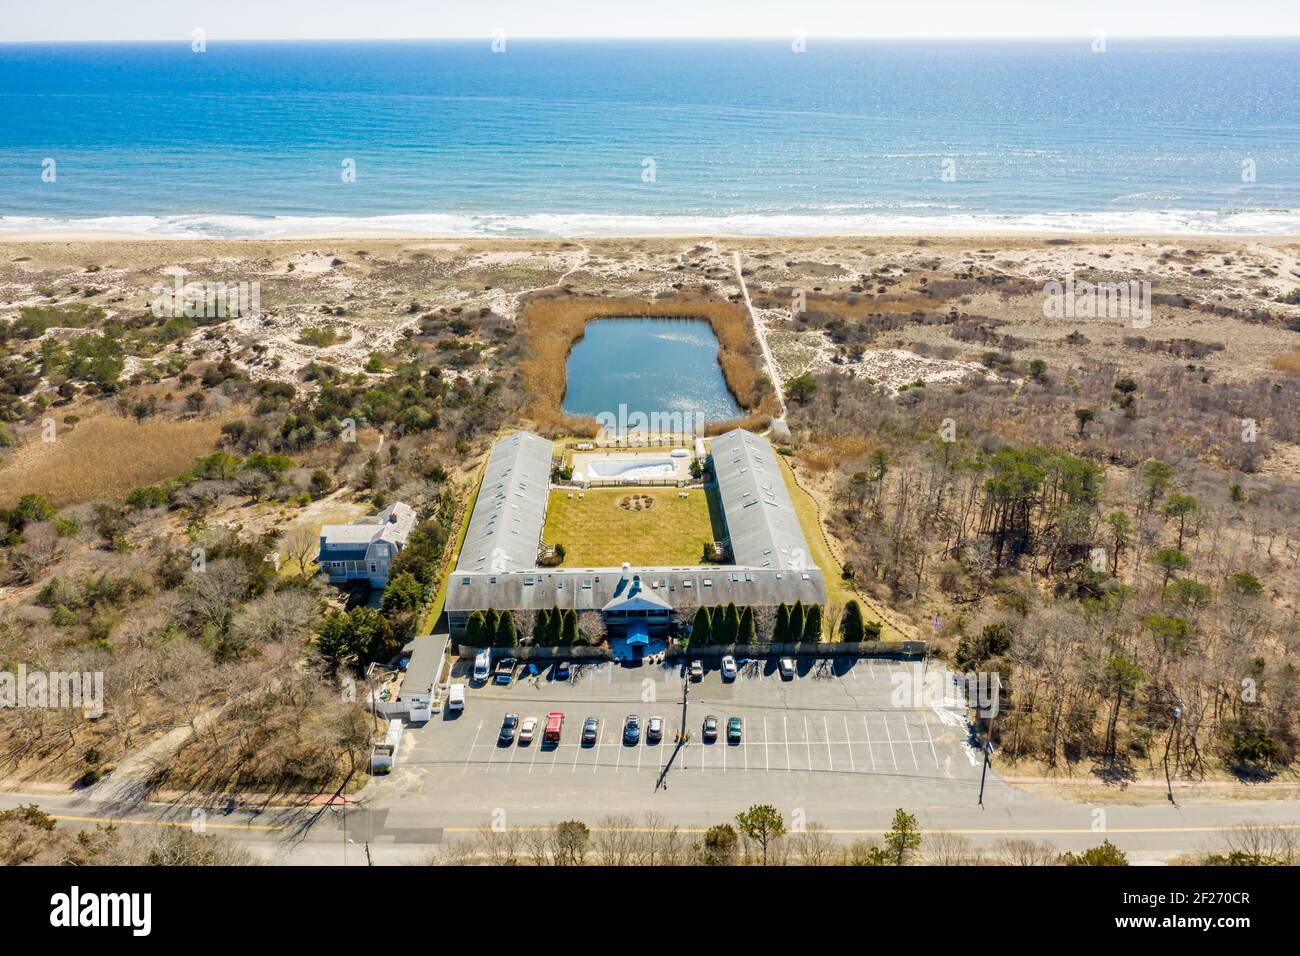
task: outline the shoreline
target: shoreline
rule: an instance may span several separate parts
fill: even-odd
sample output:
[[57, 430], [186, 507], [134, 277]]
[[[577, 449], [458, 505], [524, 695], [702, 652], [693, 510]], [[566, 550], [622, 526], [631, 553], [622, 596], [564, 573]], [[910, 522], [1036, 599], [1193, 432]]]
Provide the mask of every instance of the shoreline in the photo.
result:
[[462, 242], [487, 243], [686, 241], [768, 242], [781, 241], [796, 242], [865, 239], [902, 239], [938, 242], [989, 239], [1030, 241], [1064, 239], [1094, 242], [1099, 241], [1145, 242], [1200, 241], [1286, 243], [1300, 242], [1300, 231], [1285, 233], [1137, 232], [1062, 230], [981, 229], [944, 231], [868, 230], [854, 232], [782, 233], [717, 233], [709, 232], [600, 234], [492, 235], [449, 233], [422, 233], [375, 229], [365, 230], [289, 233], [273, 236], [168, 236], [130, 232], [41, 230], [0, 234], [0, 245], [74, 243], [178, 243], [201, 244], [232, 243], [292, 243], [363, 240], [410, 242]]

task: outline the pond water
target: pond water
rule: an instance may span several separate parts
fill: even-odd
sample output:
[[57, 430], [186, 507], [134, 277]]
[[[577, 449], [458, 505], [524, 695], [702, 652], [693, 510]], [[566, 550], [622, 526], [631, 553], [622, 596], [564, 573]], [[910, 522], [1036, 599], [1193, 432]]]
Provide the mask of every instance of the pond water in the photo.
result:
[[707, 320], [632, 317], [592, 319], [586, 323], [585, 336], [572, 348], [567, 364], [567, 389], [563, 405], [565, 414], [596, 416], [605, 428], [627, 431], [701, 432], [704, 424], [735, 418], [743, 413], [728, 390], [717, 358], [718, 342]]

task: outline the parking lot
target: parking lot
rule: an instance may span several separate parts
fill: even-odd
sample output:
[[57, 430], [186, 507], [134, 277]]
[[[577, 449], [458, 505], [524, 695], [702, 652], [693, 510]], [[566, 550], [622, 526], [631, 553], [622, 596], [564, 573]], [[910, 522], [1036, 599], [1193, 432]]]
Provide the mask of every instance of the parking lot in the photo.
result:
[[[959, 706], [897, 707], [891, 697], [901, 682], [916, 682], [922, 674], [920, 662], [879, 659], [798, 660], [794, 678], [782, 679], [775, 661], [743, 661], [735, 680], [725, 681], [715, 668], [690, 685], [683, 719], [683, 678], [677, 665], [651, 664], [633, 667], [603, 663], [576, 666], [568, 680], [556, 680], [549, 665], [532, 676], [524, 668], [509, 686], [470, 686], [464, 712], [436, 715], [429, 726], [417, 732], [418, 743], [405, 762], [438, 767], [440, 775], [518, 777], [566, 775], [575, 778], [627, 775], [644, 777], [647, 788], [666, 782], [678, 787], [718, 774], [894, 776], [970, 780], [979, 773], [979, 755], [971, 746], [964, 713]], [[505, 714], [538, 719], [534, 742], [502, 744], [497, 738]], [[546, 714], [555, 710], [565, 714], [564, 732], [558, 745], [541, 743]], [[643, 734], [635, 744], [624, 741], [624, 720], [630, 713], [640, 716]], [[643, 728], [652, 715], [663, 718], [664, 734], [658, 742], [647, 741]], [[600, 721], [595, 744], [581, 744], [582, 724], [590, 716]], [[706, 714], [718, 717], [718, 740], [706, 743], [701, 732]], [[727, 721], [734, 716], [743, 719], [742, 741], [727, 743]], [[684, 724], [689, 737], [679, 745], [678, 734]], [[454, 680], [466, 680], [462, 663]]]

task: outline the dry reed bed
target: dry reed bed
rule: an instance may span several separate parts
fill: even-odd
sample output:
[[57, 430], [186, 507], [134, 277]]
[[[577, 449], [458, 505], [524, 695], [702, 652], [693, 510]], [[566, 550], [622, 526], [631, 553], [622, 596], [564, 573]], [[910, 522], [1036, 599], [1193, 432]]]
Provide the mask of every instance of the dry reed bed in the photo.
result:
[[528, 356], [519, 366], [525, 385], [538, 401], [532, 415], [540, 427], [551, 432], [590, 437], [596, 434], [597, 424], [592, 418], [567, 416], [561, 411], [566, 390], [566, 364], [570, 350], [583, 337], [587, 320], [612, 317], [688, 318], [708, 321], [719, 343], [717, 359], [729, 390], [746, 415], [728, 422], [709, 425], [708, 433], [716, 434], [734, 427], [764, 429], [776, 409], [775, 395], [765, 375], [759, 370], [761, 353], [746, 309], [742, 304], [686, 294], [665, 299], [607, 298], [583, 298], [564, 295], [541, 295], [531, 298], [521, 315]]

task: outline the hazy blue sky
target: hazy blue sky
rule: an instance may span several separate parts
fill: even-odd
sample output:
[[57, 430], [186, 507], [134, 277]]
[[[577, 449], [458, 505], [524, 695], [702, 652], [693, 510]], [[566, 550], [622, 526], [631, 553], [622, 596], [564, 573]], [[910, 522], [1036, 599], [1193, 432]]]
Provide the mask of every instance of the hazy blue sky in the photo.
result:
[[1090, 36], [1101, 30], [1109, 36], [1300, 35], [1300, 0], [901, 0], [616, 0], [0, 0], [0, 40], [188, 40], [193, 30], [201, 27], [213, 41], [225, 38], [364, 38], [489, 37], [500, 31], [508, 37], [823, 36]]

